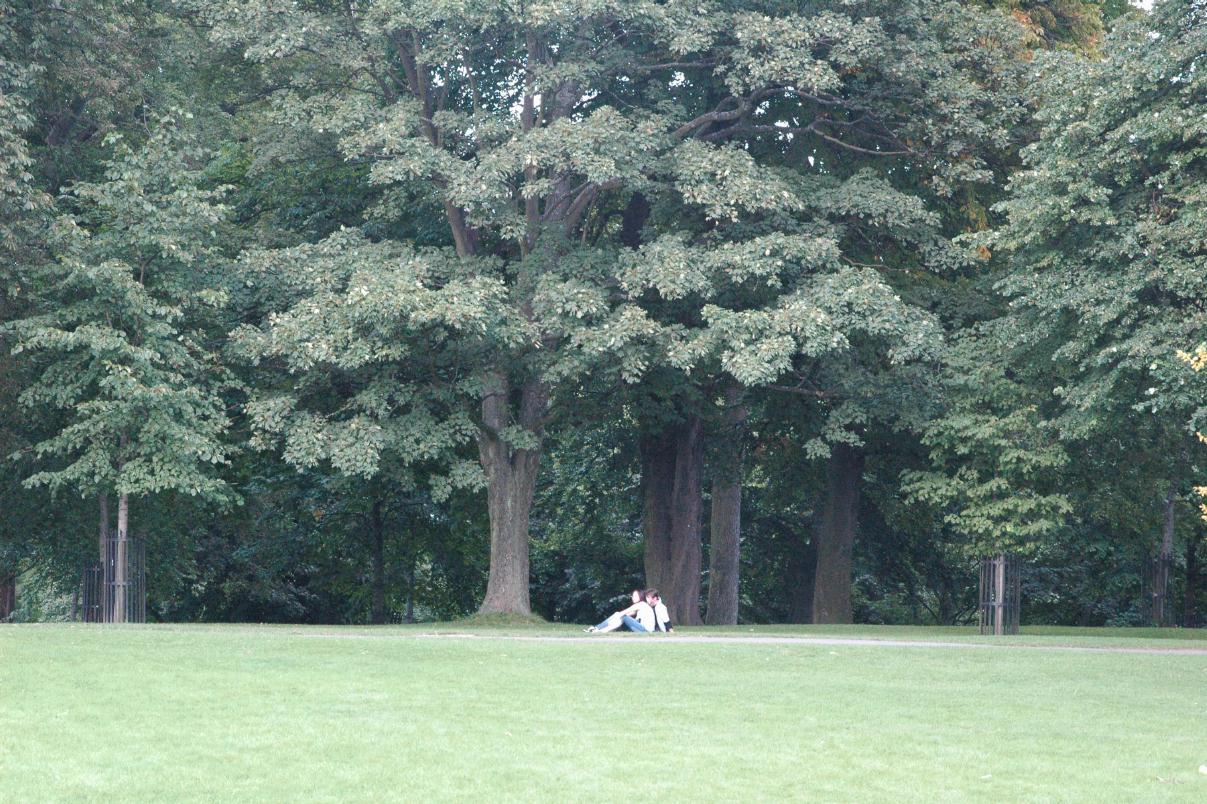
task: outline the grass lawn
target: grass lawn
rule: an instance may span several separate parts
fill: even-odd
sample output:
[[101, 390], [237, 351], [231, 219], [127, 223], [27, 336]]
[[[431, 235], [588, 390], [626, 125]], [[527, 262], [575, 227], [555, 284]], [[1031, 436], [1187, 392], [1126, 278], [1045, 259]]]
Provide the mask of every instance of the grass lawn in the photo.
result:
[[[811, 635], [976, 642], [982, 638], [958, 629], [756, 629], [755, 634], [802, 636], [799, 643], [699, 642], [636, 636], [568, 640], [568, 627], [491, 629], [465, 624], [446, 627], [334, 628], [231, 626], [0, 626], [0, 801], [66, 800], [621, 800], [948, 800], [1207, 801], [1207, 655], [808, 644]], [[1032, 645], [1207, 647], [1195, 631], [1128, 636], [1066, 630], [1011, 638]], [[750, 635], [749, 629], [693, 629], [692, 633]], [[556, 637], [542, 640], [505, 639], [507, 633]], [[443, 629], [477, 637], [424, 636]]]

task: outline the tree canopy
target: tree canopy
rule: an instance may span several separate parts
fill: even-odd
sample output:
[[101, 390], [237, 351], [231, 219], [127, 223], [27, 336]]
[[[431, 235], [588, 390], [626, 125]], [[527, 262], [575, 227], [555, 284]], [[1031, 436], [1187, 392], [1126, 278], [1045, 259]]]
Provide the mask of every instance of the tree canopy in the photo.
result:
[[1066, 558], [1089, 540], [1106, 545], [1084, 577], [1128, 577], [1107, 608], [1118, 621], [1138, 617], [1139, 568], [1152, 544], [1180, 557], [1191, 620], [1201, 530], [1174, 512], [1192, 503], [1202, 389], [1180, 354], [1202, 344], [1204, 7], [1190, 0], [1159, 2], [1151, 13], [1091, 2], [678, 2], [586, 0], [497, 4], [444, 0], [59, 2], [51, 12], [6, 0], [0, 19], [0, 250], [4, 255], [0, 437], [15, 478], [0, 487], [22, 539], [7, 535], [0, 559], [52, 597], [78, 584], [69, 566], [89, 556], [97, 500], [105, 533], [113, 494], [123, 535], [130, 499], [163, 569], [151, 591], [163, 616], [349, 618], [497, 612], [586, 619], [627, 585], [658, 585], [681, 622], [957, 618], [970, 609], [976, 557], [1005, 549]]

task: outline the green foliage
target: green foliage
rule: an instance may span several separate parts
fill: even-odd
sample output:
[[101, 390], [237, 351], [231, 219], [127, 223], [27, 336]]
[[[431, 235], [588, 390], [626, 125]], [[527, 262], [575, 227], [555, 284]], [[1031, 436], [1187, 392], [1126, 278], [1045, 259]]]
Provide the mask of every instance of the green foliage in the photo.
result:
[[[1013, 549], [1059, 533], [1071, 511], [1071, 449], [1082, 465], [1118, 465], [1106, 482], [1116, 493], [1157, 498], [1169, 477], [1180, 488], [1186, 463], [1195, 455], [1188, 428], [1200, 401], [1177, 350], [1204, 338], [1202, 275], [1207, 264], [1203, 135], [1205, 131], [1203, 53], [1207, 51], [1207, 21], [1200, 3], [1166, 2], [1150, 15], [1120, 22], [1104, 43], [1102, 60], [1053, 53], [1036, 56], [1039, 79], [1034, 90], [1041, 139], [1023, 150], [1025, 168], [1011, 178], [1010, 197], [996, 207], [1008, 218], [998, 230], [964, 238], [1007, 252], [1009, 269], [995, 287], [1010, 302], [1006, 314], [965, 339], [948, 359], [951, 410], [926, 431], [937, 471], [910, 474], [909, 491], [946, 511], [947, 522], [982, 548]], [[1155, 507], [1122, 518], [1117, 504], [1112, 529], [1156, 529]], [[1103, 490], [1081, 506], [1082, 515], [1098, 517], [1110, 493]], [[1132, 486], [1131, 469], [1144, 460], [1147, 482]], [[1081, 476], [1091, 489], [1103, 480]]]
[[[33, 124], [28, 98], [22, 93], [28, 89], [31, 78], [29, 68], [9, 62], [0, 54], [0, 222], [0, 246], [7, 254], [15, 250], [17, 234], [16, 226], [38, 207], [42, 201], [30, 171], [33, 163], [24, 134]], [[0, 37], [8, 33], [4, 28], [0, 28]]]
[[200, 169], [192, 166], [204, 155], [177, 131], [177, 119], [163, 118], [148, 141], [137, 151], [115, 140], [116, 152], [103, 182], [76, 184], [71, 195], [82, 211], [78, 218], [64, 217], [56, 223], [55, 262], [31, 270], [30, 285], [39, 312], [4, 325], [14, 339], [14, 354], [30, 353], [39, 366], [39, 377], [21, 393], [21, 403], [30, 408], [65, 411], [64, 425], [55, 434], [28, 448], [34, 459], [57, 458], [67, 462], [34, 472], [25, 483], [30, 486], [68, 487], [83, 494], [112, 491], [139, 495], [173, 489], [192, 495], [224, 499], [227, 486], [214, 470], [226, 461], [230, 448], [222, 439], [229, 423], [220, 395], [223, 374], [207, 344], [203, 327], [224, 299], [214, 287], [212, 272], [220, 257], [214, 229], [227, 213], [219, 200], [223, 190], [199, 188]]
[[[904, 305], [880, 270], [893, 270], [892, 243], [939, 270], [961, 260], [944, 245], [940, 222], [925, 200], [885, 179], [918, 168], [935, 193], [989, 178], [983, 151], [1007, 142], [1006, 126], [1018, 117], [1018, 101], [982, 86], [985, 79], [1007, 88], [1017, 34], [1002, 20], [958, 7], [863, 3], [841, 10], [771, 18], [741, 7], [691, 15], [653, 3], [560, 5], [507, 10], [434, 2], [406, 8], [383, 1], [362, 7], [287, 9], [246, 3], [207, 6], [214, 42], [235, 47], [282, 78], [265, 114], [294, 132], [273, 149], [327, 142], [347, 159], [367, 163], [369, 183], [412, 197], [438, 199], [448, 210], [452, 246], [423, 250], [382, 242], [355, 244], [342, 232], [313, 247], [253, 258], [253, 272], [295, 262], [318, 282], [244, 342], [255, 356], [285, 355], [294, 371], [324, 365], [344, 371], [382, 370], [415, 351], [432, 355], [463, 378], [484, 370], [475, 360], [490, 353], [516, 381], [530, 373], [564, 384], [601, 365], [631, 384], [659, 362], [688, 372], [712, 362], [746, 384], [770, 384], [792, 370], [794, 360], [841, 353], [866, 336], [887, 343], [890, 363], [932, 355], [939, 331], [923, 312]], [[621, 252], [595, 217], [637, 191], [665, 211], [637, 253]], [[702, 329], [686, 331], [642, 302], [647, 291], [691, 304]], [[300, 416], [277, 431], [296, 426], [319, 458], [314, 417]], [[381, 445], [370, 443], [345, 466], [368, 472]], [[817, 155], [785, 169], [772, 169], [788, 147]], [[874, 172], [830, 168], [830, 156], [876, 165]], [[477, 389], [427, 376], [472, 401]], [[381, 325], [384, 333], [362, 341], [356, 329]], [[352, 74], [351, 87], [313, 78]], [[628, 297], [616, 301], [609, 290], [617, 281]]]
[[[457, 460], [458, 448], [471, 440], [476, 428], [459, 401], [477, 388], [463, 357], [441, 348], [452, 333], [468, 328], [478, 333], [494, 322], [477, 312], [500, 301], [501, 286], [485, 280], [461, 280], [462, 267], [439, 252], [417, 251], [389, 241], [374, 243], [346, 229], [315, 245], [246, 253], [239, 268], [246, 286], [266, 286], [268, 295], [303, 300], [270, 317], [267, 328], [244, 327], [233, 334], [233, 349], [254, 361], [276, 361], [297, 379], [293, 387], [260, 394], [247, 407], [258, 447], [283, 441], [285, 460], [303, 469], [327, 462], [338, 471], [367, 478], [376, 474], [383, 452], [404, 466], [435, 464], [445, 468], [431, 479], [444, 495], [456, 487], [477, 487], [482, 476]], [[440, 284], [429, 292], [425, 283]]]
[[[742, 616], [758, 622], [799, 616], [831, 445], [854, 445], [865, 459], [855, 557], [857, 612], [869, 620], [957, 621], [968, 608], [971, 554], [1016, 548], [1049, 565], [1027, 591], [1045, 617], [1127, 621], [1137, 572], [1171, 486], [1180, 515], [1201, 462], [1204, 383], [1176, 355], [1204, 343], [1204, 20], [1201, 2], [1168, 0], [1149, 15], [1116, 2], [1006, 0], [810, 3], [578, 0], [505, 5], [447, 0], [339, 2], [264, 0], [0, 0], [0, 453], [20, 460], [0, 477], [0, 570], [25, 570], [32, 610], [66, 610], [80, 559], [92, 551], [95, 511], [56, 492], [129, 492], [153, 549], [152, 612], [164, 618], [364, 622], [372, 605], [371, 530], [383, 533], [384, 604], [391, 616], [452, 617], [473, 610], [485, 583], [489, 478], [540, 455], [532, 515], [531, 603], [549, 619], [594, 619], [641, 576], [639, 438], [696, 415], [705, 420], [707, 476], [744, 471]], [[739, 388], [749, 413], [741, 444], [724, 436], [724, 391]], [[1191, 576], [1200, 525], [1178, 516], [1179, 571]]]
[[1207, 210], [1203, 139], [1207, 125], [1202, 113], [1207, 80], [1202, 67], [1207, 44], [1207, 16], [1199, 3], [1174, 1], [1159, 4], [1151, 16], [1121, 23], [1108, 38], [1104, 61], [1069, 63], [1070, 57], [1046, 57], [1036, 95], [1041, 102], [1042, 140], [1023, 152], [1028, 168], [1012, 178], [1012, 197], [1000, 206], [1010, 220], [993, 241], [1010, 251], [1015, 269], [999, 285], [1025, 329], [1042, 334], [1069, 379], [1051, 390], [1064, 402], [1059, 424], [1064, 434], [1084, 438], [1108, 420], [1102, 414], [1121, 407], [1181, 418], [1197, 401], [1187, 394], [1186, 371], [1175, 352], [1202, 340], [1206, 323], [1199, 302], [1205, 292]]
[[1038, 47], [1081, 50], [1092, 53], [1100, 43], [1103, 32], [1103, 18], [1113, 18], [1121, 13], [1117, 5], [1127, 6], [1127, 0], [1099, 2], [1082, 0], [994, 0], [993, 6], [1008, 10], [1026, 28], [1028, 35]]
[[554, 622], [597, 622], [603, 615], [620, 607], [621, 598], [644, 583], [639, 570], [642, 545], [639, 516], [640, 494], [633, 425], [626, 417], [607, 416], [603, 410], [593, 410], [585, 399], [572, 427], [562, 428], [552, 437], [534, 506], [532, 557], [532, 608]]
[[1058, 482], [1069, 461], [1052, 428], [1043, 418], [1028, 385], [1009, 379], [1001, 361], [992, 358], [1010, 338], [1004, 327], [990, 324], [979, 335], [970, 334], [948, 353], [944, 385], [951, 401], [945, 413], [927, 426], [921, 442], [930, 450], [931, 469], [906, 471], [904, 490], [911, 500], [940, 511], [945, 525], [958, 536], [969, 556], [1006, 551], [1027, 552], [1035, 550], [1038, 541], [1060, 530], [1072, 509]]

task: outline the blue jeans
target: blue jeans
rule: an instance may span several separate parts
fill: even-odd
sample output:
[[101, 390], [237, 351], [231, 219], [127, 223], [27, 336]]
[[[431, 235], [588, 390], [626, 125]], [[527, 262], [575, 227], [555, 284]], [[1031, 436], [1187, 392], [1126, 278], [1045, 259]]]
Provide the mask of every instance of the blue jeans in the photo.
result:
[[[622, 617], [619, 628], [627, 628], [628, 630], [640, 633], [649, 633], [648, 629], [642, 625], [639, 621], [628, 615]], [[597, 630], [604, 631], [611, 630], [612, 622], [612, 618], [611, 617], [595, 626]]]
[[627, 627], [631, 631], [642, 633], [649, 633], [648, 629], [636, 619], [626, 614], [622, 619], [623, 627]]

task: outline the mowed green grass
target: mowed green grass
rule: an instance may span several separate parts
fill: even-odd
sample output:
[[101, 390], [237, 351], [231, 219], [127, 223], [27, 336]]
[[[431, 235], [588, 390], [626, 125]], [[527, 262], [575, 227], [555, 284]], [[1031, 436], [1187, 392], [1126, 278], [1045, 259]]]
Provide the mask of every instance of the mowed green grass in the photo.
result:
[[[0, 626], [0, 800], [470, 800], [615, 801], [619, 800], [1004, 801], [1207, 801], [1207, 794], [1207, 656], [1034, 649], [933, 648], [862, 645], [699, 643], [668, 637], [518, 640], [478, 627], [470, 637], [423, 636], [424, 628], [329, 628], [222, 626], [60, 626]], [[571, 631], [556, 627], [509, 632], [567, 637]], [[1052, 636], [1093, 647], [1095, 639], [1082, 633]], [[841, 636], [877, 636], [881, 630], [843, 629]], [[1161, 642], [1168, 647], [1204, 647], [1202, 641]]]

